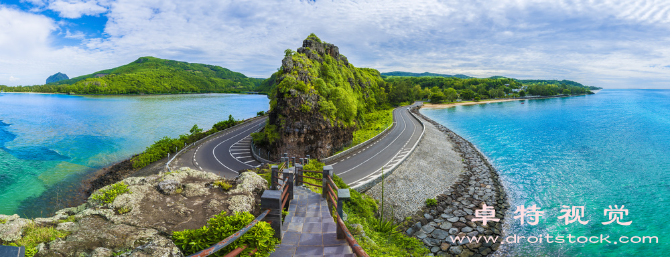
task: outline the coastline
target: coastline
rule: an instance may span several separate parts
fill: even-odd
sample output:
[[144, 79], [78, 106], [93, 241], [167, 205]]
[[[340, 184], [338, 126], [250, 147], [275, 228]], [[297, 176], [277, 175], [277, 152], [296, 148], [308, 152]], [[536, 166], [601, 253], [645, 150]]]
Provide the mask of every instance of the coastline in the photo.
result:
[[[421, 108], [434, 109], [451, 108], [451, 107], [471, 105], [485, 104], [503, 102], [520, 101], [540, 99], [558, 98], [578, 96], [589, 95], [587, 94], [581, 94], [577, 95], [558, 95], [554, 96], [536, 97], [511, 98], [497, 99], [487, 100], [483, 100], [476, 102], [472, 101], [460, 102], [449, 103], [443, 104], [435, 104], [425, 103]], [[594, 91], [594, 94], [601, 90], [596, 90], [597, 92]]]
[[148, 94], [144, 93], [136, 94], [79, 94], [57, 93], [33, 92], [2, 92], [2, 93], [31, 94], [45, 94], [50, 95], [48, 94], [60, 95], [83, 96], [147, 96], [170, 95], [182, 95], [205, 94], [229, 94], [252, 95], [267, 95], [266, 93], [262, 93], [252, 94], [240, 92], [208, 92], [186, 93], [175, 93], [153, 94]]
[[[497, 171], [486, 157], [472, 144], [444, 126], [421, 114], [418, 108], [412, 108], [412, 113], [425, 123], [426, 135], [419, 143], [416, 151], [408, 156], [407, 160], [400, 165], [397, 170], [384, 179], [387, 188], [391, 189], [383, 193], [381, 182], [375, 185], [365, 193], [379, 201], [383, 200], [386, 207], [384, 213], [401, 223], [399, 229], [404, 234], [422, 241], [425, 247], [430, 250], [433, 256], [489, 256], [500, 255], [506, 248], [501, 247], [501, 242], [470, 242], [469, 240], [455, 241], [452, 237], [490, 236], [503, 238], [507, 211], [510, 206], [507, 199], [507, 193], [498, 175]], [[472, 221], [475, 210], [481, 209], [483, 204], [494, 208], [499, 222], [490, 222], [486, 225]], [[427, 206], [427, 199], [435, 199], [435, 205]]]

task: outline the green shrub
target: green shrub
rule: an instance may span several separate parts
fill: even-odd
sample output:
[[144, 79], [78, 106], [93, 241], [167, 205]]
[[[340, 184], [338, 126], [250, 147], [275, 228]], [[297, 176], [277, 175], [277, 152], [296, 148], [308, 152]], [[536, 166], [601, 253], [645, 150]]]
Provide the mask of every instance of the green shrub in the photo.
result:
[[6, 219], [0, 219], [0, 224], [4, 224], [8, 221]]
[[426, 206], [430, 207], [438, 205], [437, 204], [437, 200], [433, 198], [429, 198], [431, 199], [426, 199], [425, 202]]
[[265, 111], [259, 111], [259, 113], [258, 111], [256, 115], [259, 116], [264, 116], [265, 115]]
[[122, 207], [117, 209], [117, 213], [121, 215], [127, 213], [131, 211], [132, 209], [128, 207]]
[[131, 193], [127, 186], [124, 182], [119, 182], [110, 186], [110, 188], [98, 191], [91, 196], [91, 199], [99, 201], [103, 204], [105, 203], [109, 204], [113, 202], [117, 196], [126, 193]]
[[69, 235], [69, 232], [60, 231], [53, 227], [49, 226], [39, 226], [33, 222], [32, 222], [23, 229], [23, 237], [15, 241], [8, 244], [10, 246], [24, 246], [26, 250], [25, 256], [30, 257], [34, 256], [37, 252], [37, 247], [40, 243], [44, 243], [52, 241], [58, 238], [61, 238]]
[[[192, 254], [207, 248], [217, 243], [235, 233], [253, 221], [255, 218], [251, 213], [237, 213], [231, 216], [226, 216], [226, 211], [221, 213], [210, 219], [206, 225], [199, 229], [176, 231], [173, 234], [173, 242], [186, 254]], [[266, 256], [273, 251], [275, 246], [280, 240], [273, 238], [274, 232], [269, 223], [265, 222], [260, 222], [241, 237], [223, 249], [217, 252], [214, 256], [221, 256], [235, 249], [244, 245], [249, 246], [239, 256], [248, 256], [253, 249], [259, 250], [254, 256]]]
[[76, 220], [75, 216], [74, 215], [70, 215], [72, 216], [68, 216], [66, 219], [60, 220], [59, 219], [59, 223], [71, 222], [75, 222]]
[[223, 189], [223, 191], [228, 191], [231, 187], [232, 189], [232, 184], [231, 186], [228, 182], [221, 180], [219, 180], [214, 182], [214, 185]]

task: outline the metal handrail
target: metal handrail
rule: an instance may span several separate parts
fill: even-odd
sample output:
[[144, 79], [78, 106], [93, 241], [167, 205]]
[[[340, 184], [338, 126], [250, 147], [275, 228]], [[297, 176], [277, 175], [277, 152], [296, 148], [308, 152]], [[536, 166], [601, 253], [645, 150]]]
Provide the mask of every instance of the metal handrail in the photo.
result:
[[355, 254], [360, 257], [369, 257], [369, 256], [362, 248], [357, 242], [344, 223], [344, 222], [341, 217], [337, 216], [337, 222], [338, 224], [342, 229], [345, 233], [345, 238]]
[[265, 217], [270, 211], [270, 209], [267, 209], [257, 217], [249, 224], [243, 228], [239, 231], [230, 236], [216, 244], [210, 247], [192, 255], [187, 256], [190, 257], [201, 257], [208, 256], [226, 247], [232, 243], [236, 240], [240, 238], [260, 221], [265, 218]]

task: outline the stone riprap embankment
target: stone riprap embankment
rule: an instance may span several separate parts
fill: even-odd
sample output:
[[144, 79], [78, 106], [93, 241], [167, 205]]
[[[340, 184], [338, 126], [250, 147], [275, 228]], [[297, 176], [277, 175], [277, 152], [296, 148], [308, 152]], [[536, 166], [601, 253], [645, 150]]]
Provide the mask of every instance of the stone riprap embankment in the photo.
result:
[[[235, 187], [225, 191], [213, 183], [224, 179], [212, 173], [183, 168], [174, 172], [144, 177], [130, 177], [122, 180], [130, 192], [119, 194], [110, 203], [105, 203], [92, 197], [85, 203], [80, 206], [57, 211], [55, 216], [48, 218], [39, 218], [31, 220], [21, 218], [17, 215], [0, 215], [0, 220], [4, 220], [4, 224], [0, 224], [0, 242], [13, 242], [25, 235], [21, 232], [31, 223], [44, 227], [50, 227], [70, 233], [66, 237], [40, 244], [37, 248], [38, 256], [184, 256], [169, 237], [175, 231], [202, 228], [212, 216], [225, 211], [229, 214], [236, 212], [259, 212], [260, 192], [268, 187], [263, 178], [252, 172], [244, 172], [233, 181], [226, 181]], [[97, 195], [114, 186], [110, 185], [102, 188], [92, 195]]]
[[[417, 109], [413, 109], [415, 114], [434, 126], [440, 131], [447, 135], [450, 142], [455, 145], [461, 156], [466, 169], [459, 177], [457, 181], [437, 197], [437, 205], [430, 207], [424, 207], [421, 213], [413, 217], [412, 222], [407, 222], [404, 228], [405, 233], [422, 240], [435, 256], [485, 256], [492, 255], [500, 246], [500, 238], [496, 243], [483, 241], [483, 236], [489, 236], [502, 238], [502, 224], [506, 211], [509, 207], [505, 191], [500, 182], [496, 170], [480, 152], [469, 142], [447, 128], [419, 113]], [[486, 226], [480, 221], [472, 222], [476, 210], [481, 209], [483, 204], [495, 207], [495, 216], [500, 222], [489, 221]], [[455, 236], [464, 237], [482, 236], [482, 240], [478, 242], [471, 242], [467, 239], [460, 241], [454, 240]]]
[[[425, 199], [432, 198], [442, 193], [454, 183], [460, 174], [464, 172], [466, 168], [461, 160], [460, 154], [456, 151], [454, 146], [443, 133], [430, 123], [425, 122], [425, 133], [416, 149], [395, 171], [384, 180], [384, 192], [385, 216], [389, 218], [392, 213], [396, 221], [403, 221], [406, 217], [411, 216], [423, 207]], [[365, 193], [381, 201], [382, 184], [378, 183]]]

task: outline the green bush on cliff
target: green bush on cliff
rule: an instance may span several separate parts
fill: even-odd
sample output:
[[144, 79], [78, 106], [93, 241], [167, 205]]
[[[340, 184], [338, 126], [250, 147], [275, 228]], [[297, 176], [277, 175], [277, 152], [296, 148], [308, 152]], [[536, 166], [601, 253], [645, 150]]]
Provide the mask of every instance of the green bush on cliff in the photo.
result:
[[110, 204], [114, 201], [117, 196], [126, 193], [131, 193], [127, 185], [123, 182], [120, 182], [113, 184], [107, 189], [100, 190], [92, 195], [91, 199], [99, 201], [101, 204], [105, 203]]
[[[227, 217], [225, 211], [208, 220], [207, 225], [197, 229], [178, 231], [173, 232], [173, 242], [186, 254], [192, 254], [207, 248], [217, 243], [235, 233], [249, 224], [256, 218], [248, 212], [242, 213], [237, 213]], [[217, 252], [212, 256], [221, 256], [235, 249], [244, 245], [249, 246], [239, 256], [248, 256], [254, 248], [258, 250], [253, 256], [268, 256], [270, 252], [274, 251], [275, 245], [279, 243], [279, 240], [273, 237], [274, 231], [268, 222], [259, 222], [240, 238], [236, 240], [225, 248]]]

